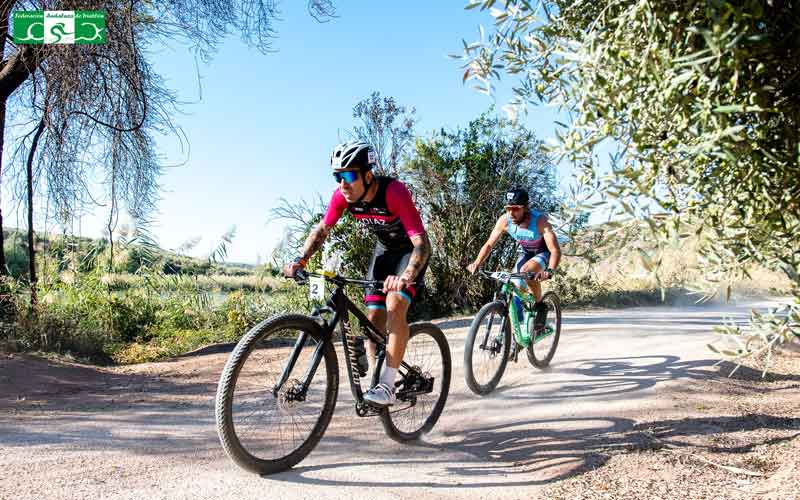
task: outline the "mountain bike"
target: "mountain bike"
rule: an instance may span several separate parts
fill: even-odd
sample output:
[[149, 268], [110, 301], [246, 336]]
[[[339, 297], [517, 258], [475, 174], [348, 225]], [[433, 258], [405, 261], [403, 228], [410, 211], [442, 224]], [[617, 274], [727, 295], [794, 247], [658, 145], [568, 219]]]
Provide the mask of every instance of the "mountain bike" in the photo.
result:
[[533, 280], [536, 273], [518, 273], [500, 272], [486, 273], [481, 271], [482, 276], [497, 281], [500, 285], [494, 296], [493, 301], [484, 305], [473, 319], [465, 342], [464, 361], [466, 384], [477, 395], [487, 395], [495, 389], [506, 368], [509, 359], [517, 362], [519, 353], [524, 349], [530, 364], [539, 369], [547, 368], [554, 355], [559, 341], [561, 329], [561, 306], [559, 296], [550, 290], [541, 297], [547, 309], [546, 320], [540, 328], [536, 328], [534, 308], [535, 299], [531, 293], [522, 290], [511, 281], [515, 279]]
[[[339, 369], [334, 344], [335, 330], [338, 326], [350, 387], [355, 403], [355, 414], [360, 417], [379, 416], [387, 436], [399, 442], [415, 440], [434, 426], [442, 413], [449, 391], [451, 368], [450, 348], [442, 331], [432, 323], [411, 323], [408, 344], [395, 386], [397, 403], [387, 408], [374, 407], [364, 401], [361, 377], [366, 375], [363, 362], [365, 338], [377, 344], [372, 384], [377, 384], [385, 356], [386, 338], [346, 295], [345, 285], [382, 288], [383, 282], [347, 278], [331, 273], [318, 274], [301, 272], [295, 280], [304, 284], [308, 277], [318, 278], [310, 282], [312, 289], [330, 282], [335, 287], [324, 307], [315, 307], [311, 315], [287, 314], [273, 317], [256, 325], [242, 337], [228, 359], [219, 382], [216, 399], [216, 425], [223, 449], [236, 464], [249, 471], [261, 474], [272, 474], [289, 469], [308, 455], [321, 439], [331, 420], [336, 405], [339, 386]], [[356, 331], [351, 325], [349, 315], [354, 315], [360, 328]]]

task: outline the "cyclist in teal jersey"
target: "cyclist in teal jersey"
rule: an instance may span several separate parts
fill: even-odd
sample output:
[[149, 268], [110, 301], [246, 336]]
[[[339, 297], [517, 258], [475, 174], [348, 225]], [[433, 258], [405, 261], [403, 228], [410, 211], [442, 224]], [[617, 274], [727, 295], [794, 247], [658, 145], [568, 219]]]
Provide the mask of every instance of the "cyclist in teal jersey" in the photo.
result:
[[505, 231], [520, 244], [519, 256], [514, 267], [514, 272], [535, 272], [535, 279], [524, 282], [519, 280], [518, 286], [523, 289], [527, 286], [533, 293], [536, 300], [534, 327], [538, 329], [544, 326], [546, 319], [546, 309], [541, 302], [542, 293], [540, 282], [551, 278], [560, 261], [561, 251], [557, 238], [546, 214], [529, 209], [529, 194], [523, 189], [512, 189], [505, 194], [505, 213], [498, 219], [492, 232], [473, 263], [466, 266], [469, 272], [474, 273], [489, 255], [492, 249]]

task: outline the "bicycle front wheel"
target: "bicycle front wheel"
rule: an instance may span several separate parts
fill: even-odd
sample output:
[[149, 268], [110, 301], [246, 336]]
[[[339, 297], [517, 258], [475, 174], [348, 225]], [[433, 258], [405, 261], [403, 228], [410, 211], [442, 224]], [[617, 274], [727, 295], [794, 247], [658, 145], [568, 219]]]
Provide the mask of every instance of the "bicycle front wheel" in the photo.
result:
[[438, 420], [443, 410], [449, 391], [451, 372], [451, 357], [448, 343], [442, 331], [433, 323], [415, 323], [410, 326], [410, 334], [403, 361], [411, 366], [411, 370], [399, 369], [403, 379], [396, 391], [397, 399], [396, 404], [383, 410], [380, 415], [385, 431], [390, 438], [401, 443], [418, 439], [421, 435], [430, 431]]
[[505, 304], [500, 301], [494, 301], [483, 306], [472, 321], [465, 343], [464, 352], [464, 371], [466, 384], [474, 394], [484, 395], [491, 393], [496, 387], [503, 374], [507, 364], [511, 340], [511, 332], [509, 322], [507, 318]]
[[221, 443], [228, 456], [240, 467], [259, 474], [272, 474], [286, 470], [298, 463], [316, 446], [330, 422], [336, 403], [338, 388], [338, 364], [332, 344], [323, 340], [319, 325], [306, 316], [284, 315], [264, 321], [253, 328], [241, 339], [227, 361], [218, 386], [216, 401], [216, 422]]
[[[552, 359], [556, 351], [560, 337], [561, 325], [561, 308], [559, 296], [552, 291], [544, 294], [542, 301], [547, 308], [547, 315], [545, 324], [543, 329], [539, 331], [534, 331], [531, 337], [531, 342], [527, 348], [526, 352], [529, 362], [536, 368], [543, 369], [547, 367]], [[532, 324], [533, 320], [531, 320], [529, 327], [533, 331]]]

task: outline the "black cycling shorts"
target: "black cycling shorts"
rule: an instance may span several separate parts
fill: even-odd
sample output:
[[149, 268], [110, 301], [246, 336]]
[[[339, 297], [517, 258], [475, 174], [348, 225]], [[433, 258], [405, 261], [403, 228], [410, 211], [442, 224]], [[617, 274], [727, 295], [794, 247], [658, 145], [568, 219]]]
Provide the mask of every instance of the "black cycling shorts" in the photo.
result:
[[[375, 247], [370, 259], [367, 280], [383, 280], [390, 275], [399, 276], [405, 271], [412, 253], [413, 249], [399, 251], [395, 250], [389, 250], [379, 243]], [[369, 309], [385, 309], [386, 294], [381, 289], [373, 288], [367, 288], [365, 295], [365, 303]], [[417, 293], [424, 285], [424, 275], [427, 268], [427, 262], [415, 280], [414, 285], [409, 285], [401, 291], [397, 292], [411, 304], [413, 299]]]

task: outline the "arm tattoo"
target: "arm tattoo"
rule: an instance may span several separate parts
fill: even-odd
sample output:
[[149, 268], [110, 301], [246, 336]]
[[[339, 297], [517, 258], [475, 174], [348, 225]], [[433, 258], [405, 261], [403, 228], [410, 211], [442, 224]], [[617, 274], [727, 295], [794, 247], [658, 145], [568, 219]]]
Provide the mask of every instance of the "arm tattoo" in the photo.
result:
[[320, 223], [310, 233], [305, 242], [302, 257], [305, 259], [309, 259], [321, 248], [329, 233], [330, 229], [324, 223]]
[[422, 269], [426, 265], [431, 254], [431, 246], [427, 234], [423, 233], [415, 244], [407, 266], [403, 274], [406, 277], [411, 281], [417, 278]]

